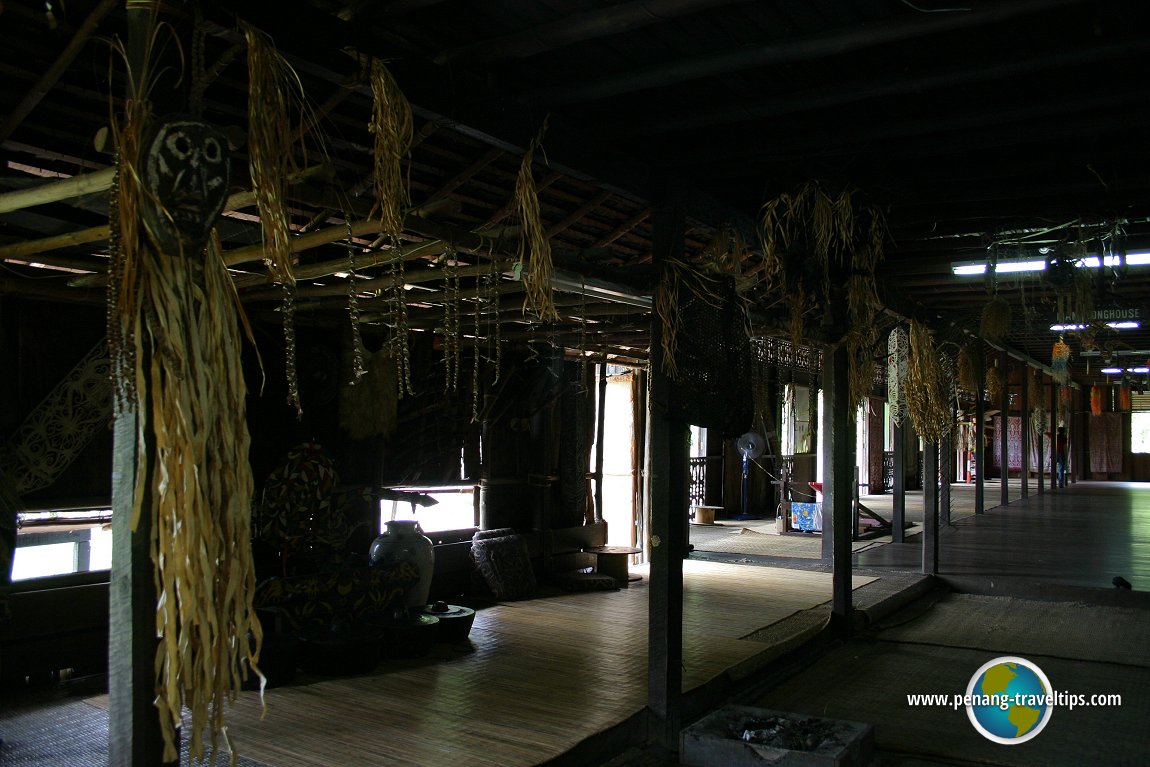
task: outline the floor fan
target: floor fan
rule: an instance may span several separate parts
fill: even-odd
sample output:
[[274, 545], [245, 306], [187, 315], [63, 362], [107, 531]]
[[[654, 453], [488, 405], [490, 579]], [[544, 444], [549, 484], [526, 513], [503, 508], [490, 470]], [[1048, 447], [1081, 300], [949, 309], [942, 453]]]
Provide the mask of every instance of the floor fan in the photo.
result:
[[741, 454], [742, 464], [742, 485], [741, 514], [735, 519], [742, 520], [758, 519], [759, 517], [749, 514], [748, 509], [748, 487], [749, 465], [750, 461], [761, 456], [765, 448], [765, 440], [763, 436], [753, 431], [748, 431], [736, 439], [736, 447]]

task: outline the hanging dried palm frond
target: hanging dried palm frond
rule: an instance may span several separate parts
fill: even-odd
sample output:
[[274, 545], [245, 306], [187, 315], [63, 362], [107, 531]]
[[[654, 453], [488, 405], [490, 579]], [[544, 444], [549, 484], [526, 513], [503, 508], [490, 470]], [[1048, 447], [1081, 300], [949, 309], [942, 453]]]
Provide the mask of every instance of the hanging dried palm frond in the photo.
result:
[[287, 207], [286, 182], [293, 165], [293, 131], [289, 113], [290, 87], [301, 90], [298, 78], [266, 34], [242, 20], [239, 26], [246, 39], [249, 86], [248, 103], [248, 133], [249, 169], [260, 217], [264, 247], [264, 260], [272, 282], [294, 284], [291, 243], [291, 230]]
[[957, 361], [957, 380], [960, 387], [973, 395], [978, 396], [982, 390], [982, 384], [979, 380], [978, 371], [977, 348], [972, 344], [966, 344], [959, 349]]
[[381, 232], [390, 239], [398, 240], [404, 229], [404, 216], [410, 201], [409, 190], [403, 174], [402, 161], [410, 149], [413, 136], [413, 118], [410, 104], [383, 63], [373, 58], [370, 73], [370, 81], [373, 97], [372, 112], [368, 130], [374, 135], [373, 164], [373, 188], [375, 199], [373, 214], [378, 211], [381, 224]]
[[524, 310], [533, 312], [542, 321], [553, 321], [559, 318], [553, 299], [552, 290], [553, 267], [550, 242], [543, 225], [539, 200], [533, 174], [533, 165], [535, 153], [540, 146], [547, 128], [546, 118], [542, 126], [522, 159], [516, 183], [515, 200], [522, 228], [517, 253], [517, 259], [522, 268], [522, 279], [525, 291]]
[[[193, 759], [204, 760], [203, 731], [211, 729], [211, 750], [216, 751], [218, 734], [226, 737], [224, 700], [233, 700], [250, 670], [255, 672], [262, 632], [253, 606], [254, 574], [250, 543], [252, 482], [238, 323], [234, 313], [240, 305], [218, 247], [212, 247], [204, 267], [202, 287], [185, 260], [156, 252], [143, 254], [140, 309], [136, 328], [137, 359], [149, 363], [136, 374], [152, 394], [146, 409], [139, 410], [140, 425], [155, 436], [154, 450], [139, 450], [133, 529], [145, 507], [151, 512], [151, 555], [155, 566], [158, 597], [156, 633], [160, 640], [156, 656], [157, 694], [165, 761], [177, 759], [176, 736], [186, 707], [192, 714], [189, 749]], [[257, 640], [254, 649], [249, 643], [249, 633]]]
[[722, 306], [723, 296], [715, 290], [716, 278], [704, 274], [679, 260], [671, 259], [664, 262], [664, 271], [655, 295], [655, 310], [661, 322], [662, 369], [671, 380], [678, 381], [680, 376], [677, 361], [678, 338], [681, 328], [680, 308], [682, 304], [680, 298], [683, 288], [714, 307]]
[[260, 218], [265, 263], [270, 281], [283, 286], [282, 318], [285, 348], [285, 371], [289, 405], [293, 405], [298, 417], [302, 414], [296, 366], [294, 315], [294, 288], [295, 282], [286, 183], [290, 171], [294, 169], [293, 150], [294, 139], [288, 107], [292, 97], [289, 88], [296, 91], [302, 102], [302, 87], [294, 71], [276, 49], [268, 36], [242, 20], [239, 27], [246, 38], [249, 87], [248, 102], [248, 132], [249, 170]]
[[1011, 306], [1003, 297], [995, 296], [988, 301], [982, 311], [980, 327], [980, 334], [983, 338], [992, 343], [998, 343], [1010, 332], [1011, 324]]
[[986, 372], [986, 388], [988, 397], [990, 402], [995, 403], [999, 401], [1003, 388], [1003, 377], [997, 363]]
[[940, 358], [926, 326], [912, 320], [910, 334], [910, 349], [905, 391], [908, 413], [919, 436], [929, 443], [938, 443], [950, 432], [952, 425], [951, 407], [947, 389], [942, 376]]
[[901, 326], [897, 326], [891, 332], [888, 338], [887, 382], [887, 398], [891, 417], [896, 427], [901, 427], [906, 414], [905, 390], [904, 389], [908, 366], [909, 348], [909, 339], [906, 330]]

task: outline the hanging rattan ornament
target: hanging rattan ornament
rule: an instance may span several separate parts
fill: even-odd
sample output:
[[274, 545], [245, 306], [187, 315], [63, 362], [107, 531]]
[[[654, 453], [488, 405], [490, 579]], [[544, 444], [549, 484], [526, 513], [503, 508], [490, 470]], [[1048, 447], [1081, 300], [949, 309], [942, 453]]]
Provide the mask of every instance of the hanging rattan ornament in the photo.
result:
[[896, 427], [901, 427], [906, 414], [906, 407], [904, 387], [906, 377], [909, 352], [909, 340], [906, 330], [899, 325], [890, 332], [888, 340], [887, 385], [887, 396], [891, 419]]
[[999, 401], [1003, 388], [1003, 377], [996, 361], [994, 366], [987, 371], [986, 378], [986, 384], [987, 394], [990, 402], [995, 403]]
[[980, 335], [989, 342], [998, 343], [1009, 333], [1011, 325], [1011, 306], [1003, 297], [995, 296], [989, 300], [983, 308], [980, 325]]
[[912, 320], [910, 332], [910, 349], [905, 390], [907, 410], [917, 434], [928, 443], [938, 443], [950, 432], [952, 421], [950, 401], [943, 378], [940, 358], [926, 325]]
[[1053, 379], [1061, 384], [1067, 383], [1069, 376], [1069, 362], [1071, 350], [1061, 337], [1053, 346], [1052, 351], [1052, 361], [1051, 366]]
[[979, 380], [976, 353], [976, 347], [972, 344], [966, 344], [960, 348], [957, 360], [957, 385], [973, 396], [978, 397], [983, 387]]

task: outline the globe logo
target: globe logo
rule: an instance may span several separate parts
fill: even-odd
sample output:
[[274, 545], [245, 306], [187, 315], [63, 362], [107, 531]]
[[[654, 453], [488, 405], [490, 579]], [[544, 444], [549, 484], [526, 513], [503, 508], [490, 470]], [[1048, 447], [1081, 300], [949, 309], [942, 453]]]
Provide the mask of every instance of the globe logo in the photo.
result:
[[1047, 677], [1037, 665], [1023, 658], [1011, 656], [1002, 656], [989, 661], [976, 671], [969, 682], [966, 696], [968, 717], [977, 731], [993, 742], [1010, 745], [1023, 743], [1037, 736], [1046, 726], [1053, 712], [1054, 693]]

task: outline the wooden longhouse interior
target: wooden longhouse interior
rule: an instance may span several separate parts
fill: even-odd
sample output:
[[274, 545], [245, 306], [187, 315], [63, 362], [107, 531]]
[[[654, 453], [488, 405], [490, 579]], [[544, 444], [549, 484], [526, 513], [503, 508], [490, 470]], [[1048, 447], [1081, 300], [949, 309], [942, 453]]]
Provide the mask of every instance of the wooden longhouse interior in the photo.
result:
[[[170, 0], [1, 0], [0, 41], [0, 765], [236, 763], [247, 766], [701, 764], [682, 732], [734, 702], [873, 724], [873, 764], [1144, 764], [1136, 738], [1150, 702], [1150, 640], [1142, 637], [1150, 566], [1150, 45], [1147, 4], [1130, 0], [376, 0]], [[985, 660], [1031, 653], [1090, 692], [1125, 692], [1122, 707], [1059, 713], [1024, 750], [982, 739], [960, 710], [949, 719], [899, 700], [937, 678], [960, 684]], [[1080, 742], [1084, 728], [1130, 729], [1107, 746]], [[901, 659], [911, 682], [882, 676]]]

